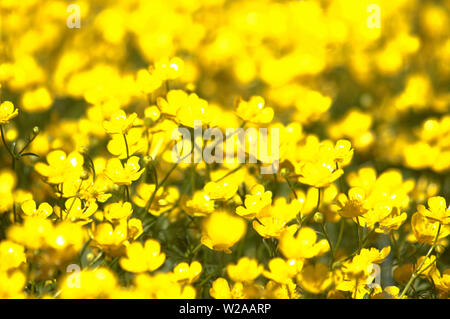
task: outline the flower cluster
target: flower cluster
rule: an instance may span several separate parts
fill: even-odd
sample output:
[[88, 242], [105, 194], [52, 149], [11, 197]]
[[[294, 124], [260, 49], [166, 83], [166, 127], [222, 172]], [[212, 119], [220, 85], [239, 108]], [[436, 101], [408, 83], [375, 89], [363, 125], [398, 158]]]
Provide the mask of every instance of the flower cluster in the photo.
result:
[[[209, 0], [177, 1], [160, 0], [76, 1], [81, 26], [72, 28], [64, 0], [1, 1], [0, 6], [2, 25], [0, 75], [0, 298], [395, 298], [450, 298], [449, 238], [450, 232], [450, 96], [447, 89], [450, 72], [450, 1], [429, 1]], [[199, 130], [220, 132], [223, 139], [205, 135], [199, 140], [195, 135]], [[265, 129], [278, 133], [267, 138], [246, 133]], [[198, 160], [206, 151], [223, 161]], [[174, 153], [190, 156], [181, 161], [173, 161]], [[180, 131], [189, 132], [193, 138], [180, 138]], [[246, 132], [243, 139], [229, 130]], [[268, 153], [278, 151], [276, 162]], [[277, 168], [266, 175], [262, 169]]]

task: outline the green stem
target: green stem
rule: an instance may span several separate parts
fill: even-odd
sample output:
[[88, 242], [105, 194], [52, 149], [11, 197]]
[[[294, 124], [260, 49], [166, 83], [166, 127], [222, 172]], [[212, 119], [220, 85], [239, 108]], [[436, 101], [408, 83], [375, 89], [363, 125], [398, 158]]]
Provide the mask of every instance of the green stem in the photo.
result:
[[331, 258], [329, 264], [330, 269], [331, 269], [334, 261], [334, 253], [332, 243], [330, 238], [326, 230], [325, 226], [325, 222], [320, 223], [322, 231], [325, 236], [325, 237], [328, 242], [330, 248]]
[[298, 199], [298, 197], [292, 185], [287, 177], [285, 177], [285, 179], [289, 187], [289, 188], [296, 199]]
[[339, 231], [337, 242], [335, 247], [335, 251], [337, 251], [339, 247], [343, 237], [343, 234], [345, 223], [344, 219], [341, 219]]
[[362, 246], [362, 244], [360, 232], [359, 218], [357, 216], [356, 219], [356, 224], [355, 222], [356, 226], [357, 237], [358, 245], [358, 253], [360, 253]]
[[425, 257], [420, 264], [416, 269], [402, 292], [399, 296], [400, 298], [404, 296], [407, 292], [412, 284], [414, 283], [415, 279], [419, 276], [421, 268], [424, 264], [435, 248], [438, 240], [439, 235], [441, 228], [441, 223], [439, 223], [438, 229], [434, 240], [432, 245], [428, 251]]
[[123, 135], [123, 136], [126, 148], [126, 152], [127, 160], [128, 160], [130, 156], [129, 153], [129, 149], [127, 141], [126, 135], [125, 133], [121, 135]]
[[33, 134], [33, 135], [24, 146], [18, 153], [20, 155], [24, 152], [27, 147], [32, 143], [37, 136], [39, 134]]
[[0, 125], [0, 131], [2, 140], [5, 147], [10, 155], [12, 159], [12, 165], [13, 171], [15, 167], [15, 163], [16, 157], [11, 150], [6, 141], [4, 133], [3, 125]]

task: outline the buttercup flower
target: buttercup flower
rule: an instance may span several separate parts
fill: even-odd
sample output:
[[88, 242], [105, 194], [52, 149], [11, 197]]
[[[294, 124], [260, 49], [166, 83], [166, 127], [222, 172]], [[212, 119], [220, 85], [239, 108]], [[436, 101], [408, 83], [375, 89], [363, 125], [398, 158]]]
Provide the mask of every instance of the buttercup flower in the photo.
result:
[[193, 261], [190, 265], [184, 262], [180, 263], [174, 267], [173, 272], [178, 282], [184, 282], [189, 284], [194, 282], [199, 278], [202, 271], [202, 267], [200, 263], [197, 261]]
[[5, 124], [7, 124], [11, 119], [15, 118], [18, 114], [18, 109], [15, 109], [13, 103], [9, 101], [5, 101], [0, 104], [0, 125]]
[[445, 198], [439, 196], [428, 198], [428, 205], [429, 209], [426, 209], [424, 205], [419, 205], [417, 208], [420, 214], [432, 221], [436, 221], [446, 225], [450, 224], [450, 208], [447, 207]]
[[0, 273], [4, 271], [9, 271], [7, 270], [18, 268], [21, 264], [26, 262], [26, 257], [24, 251], [24, 247], [20, 245], [10, 241], [2, 241], [0, 244], [0, 255], [2, 262], [0, 265]]
[[158, 269], [164, 262], [166, 257], [165, 253], [162, 253], [160, 244], [154, 240], [150, 239], [145, 242], [144, 247], [140, 242], [135, 242], [131, 244], [126, 248], [126, 252], [127, 256], [120, 259], [120, 264], [122, 268], [126, 270], [131, 272], [138, 273], [146, 271], [152, 271]]
[[340, 208], [338, 212], [342, 217], [353, 218], [360, 216], [366, 213], [368, 209], [364, 207], [365, 193], [363, 189], [359, 188], [351, 188], [348, 193], [348, 197], [344, 194], [339, 194], [337, 200]]
[[259, 96], [252, 96], [248, 102], [242, 100], [238, 102], [236, 112], [241, 119], [247, 122], [258, 123], [269, 123], [273, 118], [274, 114], [274, 110], [269, 107], [265, 107], [265, 102], [263, 98]]
[[309, 265], [305, 266], [297, 276], [297, 280], [304, 289], [313, 294], [318, 294], [324, 292], [332, 283], [332, 277], [327, 266], [318, 262], [316, 265]]
[[295, 236], [292, 231], [285, 231], [280, 238], [280, 242], [279, 246], [280, 250], [286, 258], [291, 259], [306, 259], [311, 258], [322, 255], [327, 252], [330, 248], [328, 242], [324, 239], [316, 242], [317, 236], [314, 230], [308, 227], [302, 227]]
[[35, 165], [35, 168], [38, 173], [45, 177], [47, 182], [51, 184], [59, 184], [63, 183], [67, 179], [74, 179], [79, 178], [83, 170], [84, 158], [80, 153], [76, 152], [69, 153], [67, 156], [63, 150], [57, 150], [49, 153], [46, 157], [48, 165], [40, 162]]
[[137, 113], [133, 113], [127, 116], [124, 110], [119, 110], [112, 114], [109, 121], [104, 121], [103, 126], [105, 130], [108, 134], [123, 134], [127, 133], [132, 126], [137, 117]]
[[254, 259], [250, 259], [246, 257], [242, 257], [244, 258], [239, 259], [238, 263], [234, 265], [235, 264], [229, 264], [227, 267], [227, 271], [228, 275], [233, 281], [238, 282], [252, 282], [262, 273], [263, 269], [263, 265], [258, 265], [258, 261]]
[[47, 203], [41, 203], [37, 209], [36, 204], [37, 203], [33, 200], [28, 200], [21, 204], [21, 206], [22, 210], [26, 216], [36, 216], [46, 218], [50, 216], [53, 212], [53, 208]]
[[227, 253], [231, 253], [231, 247], [242, 238], [246, 230], [246, 224], [242, 218], [236, 217], [224, 211], [218, 211], [211, 214], [205, 221], [203, 225], [203, 230], [201, 240], [202, 244], [211, 249], [223, 251]]
[[131, 156], [123, 166], [118, 158], [113, 158], [109, 160], [106, 166], [105, 171], [106, 176], [112, 180], [115, 184], [120, 185], [131, 185], [132, 182], [140, 178], [145, 169], [140, 169], [139, 160], [138, 156]]

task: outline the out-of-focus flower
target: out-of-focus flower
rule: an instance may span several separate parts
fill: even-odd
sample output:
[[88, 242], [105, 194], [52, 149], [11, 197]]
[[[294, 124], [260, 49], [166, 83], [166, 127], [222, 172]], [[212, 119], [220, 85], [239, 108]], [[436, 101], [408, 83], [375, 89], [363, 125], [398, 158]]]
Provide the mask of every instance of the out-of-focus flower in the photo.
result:
[[263, 266], [258, 264], [257, 260], [246, 257], [242, 257], [236, 264], [229, 264], [227, 267], [227, 271], [228, 275], [233, 281], [238, 282], [252, 282], [261, 274], [263, 270]]
[[139, 242], [134, 242], [127, 246], [126, 251], [127, 257], [120, 258], [120, 264], [122, 268], [130, 272], [138, 273], [148, 271], [153, 271], [161, 267], [164, 262], [166, 257], [165, 253], [162, 253], [160, 244], [155, 240], [150, 239], [145, 242], [144, 246]]
[[38, 208], [36, 206], [36, 202], [33, 200], [28, 200], [21, 204], [21, 206], [22, 210], [26, 216], [36, 216], [46, 218], [52, 214], [53, 213], [53, 209], [48, 203], [44, 202], [40, 204]]
[[422, 205], [417, 205], [418, 212], [428, 219], [434, 222], [439, 222], [444, 225], [450, 224], [450, 208], [447, 207], [445, 198], [439, 196], [435, 196], [437, 197], [432, 197], [428, 199], [428, 205], [429, 209], [427, 209]]
[[202, 271], [202, 267], [200, 263], [197, 261], [195, 261], [190, 264], [183, 262], [180, 263], [174, 267], [173, 272], [175, 276], [177, 281], [180, 282], [190, 284], [196, 281], [200, 276]]
[[317, 264], [313, 265], [309, 265], [305, 266], [297, 276], [297, 280], [302, 287], [309, 292], [313, 294], [319, 294], [325, 291], [332, 283], [332, 277], [330, 272], [327, 266], [318, 262]]
[[21, 264], [26, 262], [26, 257], [23, 246], [7, 240], [0, 242], [0, 259], [3, 261], [0, 265], [0, 273], [12, 269], [18, 268]]
[[127, 116], [124, 110], [119, 110], [112, 114], [109, 121], [104, 121], [103, 126], [105, 130], [108, 134], [123, 134], [127, 133], [129, 129], [133, 126], [133, 124], [137, 117], [137, 113], [133, 113]]
[[201, 240], [202, 244], [213, 250], [224, 251], [227, 253], [231, 253], [230, 248], [243, 237], [247, 228], [245, 222], [242, 218], [234, 216], [224, 211], [217, 211], [208, 216], [203, 225], [203, 230]]
[[131, 185], [132, 182], [140, 178], [140, 177], [144, 171], [144, 168], [140, 170], [139, 159], [137, 156], [131, 156], [123, 166], [118, 158], [113, 158], [108, 161], [106, 166], [105, 173], [107, 177], [111, 179], [115, 184], [120, 185]]
[[15, 118], [18, 114], [18, 109], [14, 107], [13, 103], [9, 101], [5, 101], [0, 104], [0, 125], [5, 124], [7, 124], [11, 119]]
[[330, 248], [328, 242], [324, 239], [317, 242], [317, 236], [314, 230], [308, 227], [302, 227], [295, 236], [292, 231], [285, 231], [281, 237], [279, 245], [280, 250], [286, 258], [291, 259], [307, 259], [322, 255], [327, 252]]
[[239, 117], [245, 122], [262, 124], [263, 123], [267, 123], [271, 122], [274, 116], [274, 112], [273, 108], [265, 106], [265, 102], [263, 98], [259, 96], [252, 96], [248, 102], [243, 100], [238, 101], [237, 106], [236, 112]]
[[73, 180], [79, 178], [83, 170], [84, 158], [80, 153], [76, 152], [69, 153], [67, 156], [63, 150], [57, 150], [49, 153], [46, 157], [48, 165], [40, 162], [35, 165], [35, 168], [38, 173], [45, 177], [47, 182], [51, 184], [60, 184], [69, 179]]

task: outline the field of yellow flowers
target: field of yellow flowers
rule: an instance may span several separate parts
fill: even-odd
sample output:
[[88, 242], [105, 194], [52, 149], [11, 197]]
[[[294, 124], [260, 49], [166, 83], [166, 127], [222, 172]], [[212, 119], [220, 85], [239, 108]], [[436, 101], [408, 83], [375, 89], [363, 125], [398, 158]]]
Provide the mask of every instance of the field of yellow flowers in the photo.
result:
[[[246, 298], [283, 299], [328, 298], [366, 299], [449, 298], [450, 292], [450, 89], [450, 1], [388, 0], [125, 0], [121, 1], [1, 0], [0, 5], [0, 129], [0, 298], [205, 298], [228, 299]], [[276, 132], [268, 136], [249, 132]]]

